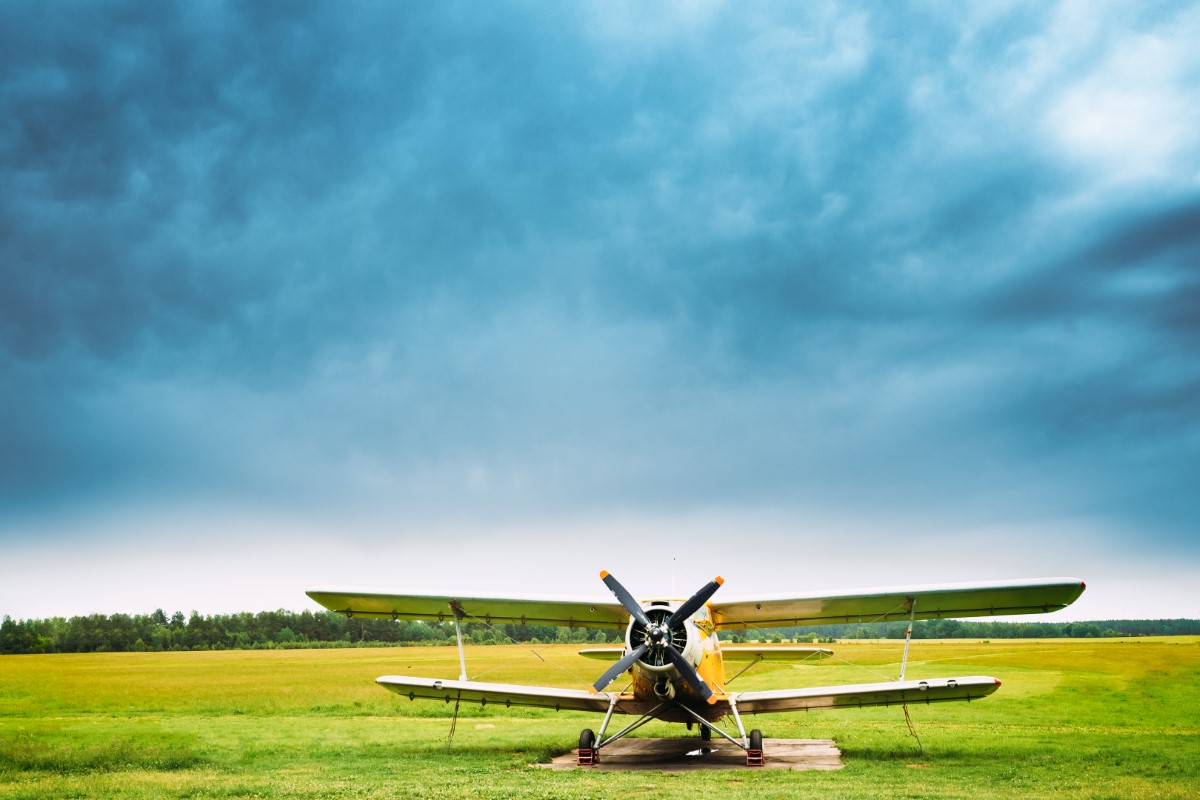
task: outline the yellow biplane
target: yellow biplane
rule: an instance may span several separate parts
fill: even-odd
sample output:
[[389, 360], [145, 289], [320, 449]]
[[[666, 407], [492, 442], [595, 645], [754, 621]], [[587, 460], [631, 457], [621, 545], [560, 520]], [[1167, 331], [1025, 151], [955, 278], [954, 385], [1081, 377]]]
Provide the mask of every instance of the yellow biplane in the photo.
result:
[[[529, 596], [489, 597], [417, 594], [319, 587], [306, 593], [318, 603], [347, 617], [434, 621], [453, 620], [458, 638], [461, 673], [458, 680], [381, 676], [376, 683], [410, 699], [592, 711], [604, 715], [598, 733], [586, 728], [579, 738], [579, 763], [594, 764], [603, 748], [653, 719], [697, 725], [704, 740], [716, 734], [745, 749], [749, 765], [762, 765], [762, 732], [745, 730], [742, 715], [828, 708], [852, 708], [976, 700], [995, 692], [1001, 681], [985, 676], [904, 680], [913, 620], [1045, 613], [1062, 609], [1076, 600], [1087, 587], [1077, 577], [861, 590], [844, 594], [812, 596], [779, 595], [711, 602], [723, 582], [719, 576], [687, 599], [652, 599], [639, 602], [608, 572], [599, 574], [616, 600]], [[799, 661], [828, 657], [830, 651], [820, 648], [721, 644], [717, 631], [908, 620], [898, 680], [877, 683], [744, 692], [728, 691], [724, 662]], [[480, 682], [467, 679], [460, 624], [465, 619], [491, 624], [522, 624], [625, 629], [624, 647], [584, 648], [583, 656], [615, 661], [588, 690]], [[613, 714], [633, 715], [634, 721], [606, 737]], [[615, 678], [630, 671], [631, 681], [622, 691], [606, 691]], [[737, 736], [717, 725], [732, 717]]]

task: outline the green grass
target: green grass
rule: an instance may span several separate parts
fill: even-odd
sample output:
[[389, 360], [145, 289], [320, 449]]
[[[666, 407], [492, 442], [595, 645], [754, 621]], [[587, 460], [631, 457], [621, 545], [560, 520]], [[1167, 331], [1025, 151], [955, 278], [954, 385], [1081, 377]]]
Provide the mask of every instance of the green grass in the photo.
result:
[[[761, 716], [753, 721], [768, 737], [833, 738], [842, 747], [846, 768], [836, 772], [737, 771], [690, 774], [553, 772], [528, 766], [570, 749], [582, 727], [597, 727], [598, 718], [586, 714], [463, 708], [452, 749], [445, 747], [452, 709], [441, 703], [407, 702], [373, 684], [383, 673], [454, 677], [458, 671], [454, 648], [0, 656], [0, 798], [278, 797], [282, 798], [585, 797], [675, 797], [703, 790], [723, 797], [1004, 797], [1175, 798], [1200, 796], [1200, 637], [1135, 640], [914, 641], [909, 678], [983, 674], [1003, 679], [1001, 691], [982, 702], [911, 708], [926, 755], [908, 731], [900, 708]], [[900, 647], [898, 642], [858, 642], [836, 645], [837, 659], [815, 666], [760, 666], [733, 684], [742, 690], [870, 681], [896, 676]], [[468, 672], [482, 680], [580, 687], [600, 672], [603, 664], [580, 658], [566, 645], [543, 651], [544, 662], [519, 646], [468, 648]], [[683, 727], [652, 723], [640, 735], [682, 735]]]

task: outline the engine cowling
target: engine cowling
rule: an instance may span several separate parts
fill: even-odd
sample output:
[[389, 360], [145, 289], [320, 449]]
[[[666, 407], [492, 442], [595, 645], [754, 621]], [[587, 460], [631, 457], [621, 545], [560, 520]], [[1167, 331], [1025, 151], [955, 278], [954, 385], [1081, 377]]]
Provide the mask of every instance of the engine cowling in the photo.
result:
[[[649, 650], [636, 662], [639, 668], [656, 673], [665, 673], [677, 671], [662, 648], [656, 647], [653, 633], [635, 619], [631, 619], [626, 632], [626, 651], [630, 652], [643, 644], [649, 645]], [[692, 666], [698, 666], [702, 657], [701, 637], [694, 623], [688, 619], [665, 631], [665, 638]], [[664, 627], [679, 603], [651, 603], [641, 606], [653, 626]]]

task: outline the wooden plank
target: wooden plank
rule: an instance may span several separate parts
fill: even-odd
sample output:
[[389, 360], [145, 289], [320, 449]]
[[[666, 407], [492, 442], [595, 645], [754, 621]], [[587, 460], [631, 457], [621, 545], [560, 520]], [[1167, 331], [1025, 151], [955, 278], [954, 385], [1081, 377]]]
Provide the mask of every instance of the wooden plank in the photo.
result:
[[555, 758], [549, 763], [536, 766], [557, 770], [578, 769], [601, 771], [658, 771], [674, 773], [716, 769], [755, 769], [834, 770], [843, 768], [840, 751], [832, 740], [785, 739], [767, 739], [763, 744], [765, 763], [764, 767], [746, 767], [745, 751], [725, 741], [703, 741], [696, 737], [671, 739], [647, 738], [624, 738], [607, 746], [601, 751], [598, 765], [578, 767], [576, 750]]

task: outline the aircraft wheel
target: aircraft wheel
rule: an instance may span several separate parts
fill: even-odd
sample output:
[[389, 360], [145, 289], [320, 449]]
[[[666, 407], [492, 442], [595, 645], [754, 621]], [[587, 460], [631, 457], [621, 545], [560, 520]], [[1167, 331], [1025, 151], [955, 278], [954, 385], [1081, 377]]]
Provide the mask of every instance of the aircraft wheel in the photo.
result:
[[746, 760], [747, 766], [754, 767], [759, 767], [764, 766], [764, 757], [762, 747], [763, 742], [761, 730], [754, 729], [750, 731], [748, 738], [749, 747], [746, 753]]
[[586, 766], [593, 765], [598, 762], [598, 752], [595, 747], [596, 741], [595, 733], [590, 729], [584, 729], [581, 733], [579, 739], [579, 746], [577, 763], [581, 766]]
[[711, 741], [712, 737], [712, 733], [711, 729], [706, 726], [702, 726], [700, 730], [700, 737], [702, 741]]

